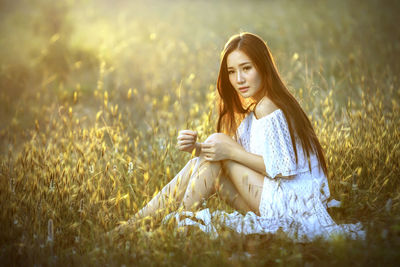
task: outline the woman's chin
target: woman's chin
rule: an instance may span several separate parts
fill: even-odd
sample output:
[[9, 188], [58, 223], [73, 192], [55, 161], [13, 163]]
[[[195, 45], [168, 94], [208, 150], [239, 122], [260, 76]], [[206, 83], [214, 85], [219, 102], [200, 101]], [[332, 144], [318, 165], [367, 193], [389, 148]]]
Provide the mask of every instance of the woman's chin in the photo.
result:
[[250, 93], [246, 92], [244, 93], [240, 93], [240, 95], [244, 98], [250, 98], [252, 95]]

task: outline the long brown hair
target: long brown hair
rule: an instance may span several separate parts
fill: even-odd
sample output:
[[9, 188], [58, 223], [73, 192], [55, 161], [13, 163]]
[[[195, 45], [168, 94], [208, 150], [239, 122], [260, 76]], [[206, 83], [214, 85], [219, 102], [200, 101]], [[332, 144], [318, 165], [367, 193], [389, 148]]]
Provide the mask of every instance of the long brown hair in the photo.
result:
[[[252, 109], [256, 104], [245, 99], [239, 95], [230, 83], [227, 67], [227, 56], [235, 50], [239, 50], [243, 52], [251, 59], [262, 78], [262, 90], [264, 90], [265, 94], [276, 106], [282, 110], [288, 123], [292, 144], [296, 158], [296, 165], [298, 162], [298, 155], [295, 143], [294, 131], [300, 139], [305, 155], [309, 159], [310, 152], [314, 152], [316, 155], [325, 175], [327, 176], [327, 169], [326, 162], [323, 151], [312, 125], [310, 121], [298, 102], [289, 91], [283, 82], [280, 76], [273, 58], [267, 45], [259, 36], [251, 33], [244, 32], [233, 36], [227, 42], [221, 55], [220, 68], [218, 76], [217, 85], [219, 96], [219, 116], [217, 124], [217, 132], [223, 132], [229, 135], [236, 135], [236, 131], [240, 122]], [[311, 172], [311, 165], [309, 161], [309, 167]]]

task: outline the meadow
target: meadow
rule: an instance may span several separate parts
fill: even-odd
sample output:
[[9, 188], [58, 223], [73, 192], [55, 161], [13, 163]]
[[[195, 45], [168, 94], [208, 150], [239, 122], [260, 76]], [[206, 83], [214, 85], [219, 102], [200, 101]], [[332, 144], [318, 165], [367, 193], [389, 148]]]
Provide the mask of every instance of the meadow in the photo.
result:
[[[211, 1], [156, 0], [144, 1], [5, 0], [0, 3], [0, 204], [0, 263], [8, 266], [19, 265], [53, 266], [64, 265], [156, 266], [261, 265], [296, 266], [396, 266], [400, 259], [400, 31], [398, 24], [399, 1], [356, 0]], [[328, 211], [338, 223], [361, 222], [368, 233], [365, 242], [338, 237], [330, 241], [318, 240], [304, 244], [294, 243], [283, 234], [271, 235], [238, 235], [226, 228], [215, 241], [199, 230], [182, 234], [171, 224], [163, 225], [151, 220], [152, 231], [139, 229], [111, 244], [98, 237], [128, 219], [174, 177], [192, 156], [176, 149], [176, 140], [179, 130], [187, 129], [198, 130], [200, 142], [214, 132], [217, 118], [217, 97], [215, 84], [219, 67], [219, 56], [229, 36], [247, 30], [257, 34], [267, 41], [284, 81], [310, 118], [326, 155], [331, 195], [342, 203], [341, 208], [332, 208]], [[209, 209], [234, 210], [215, 194], [205, 203]]]

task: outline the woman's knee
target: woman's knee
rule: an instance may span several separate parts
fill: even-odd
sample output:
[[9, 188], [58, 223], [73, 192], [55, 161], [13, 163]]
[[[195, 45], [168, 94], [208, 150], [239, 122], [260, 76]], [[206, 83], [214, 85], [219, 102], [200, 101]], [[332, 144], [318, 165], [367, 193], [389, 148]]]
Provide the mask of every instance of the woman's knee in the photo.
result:
[[214, 170], [219, 170], [217, 171], [221, 170], [222, 166], [221, 167], [221, 162], [219, 161], [211, 161], [205, 160], [203, 164], [208, 165], [208, 167], [213, 169]]
[[213, 174], [217, 176], [220, 172], [222, 169], [221, 161], [210, 161], [201, 156], [198, 157], [199, 162], [198, 171], [202, 172], [201, 171], [205, 169], [203, 168], [211, 169]]
[[210, 142], [211, 141], [215, 141], [219, 139], [217, 138], [220, 138], [223, 133], [214, 133], [212, 134], [206, 139], [204, 143]]

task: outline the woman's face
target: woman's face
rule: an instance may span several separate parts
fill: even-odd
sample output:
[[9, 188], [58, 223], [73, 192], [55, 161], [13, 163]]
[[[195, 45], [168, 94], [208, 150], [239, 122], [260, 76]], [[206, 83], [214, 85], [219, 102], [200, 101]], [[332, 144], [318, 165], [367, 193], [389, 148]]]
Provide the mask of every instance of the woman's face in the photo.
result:
[[234, 88], [241, 96], [245, 98], [252, 97], [256, 100], [258, 100], [262, 97], [261, 86], [262, 79], [261, 76], [248, 56], [243, 52], [239, 50], [233, 50], [227, 57], [227, 68], [230, 82]]

